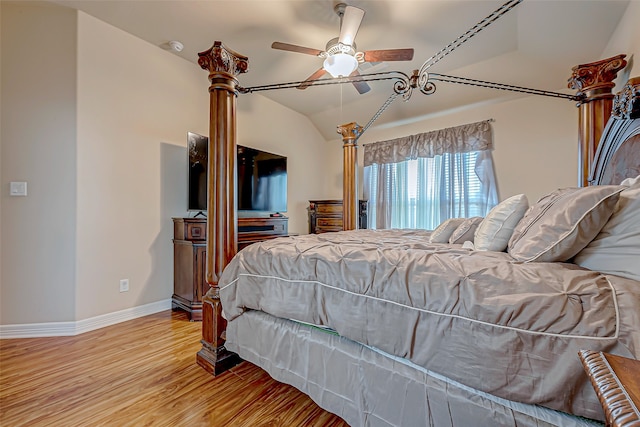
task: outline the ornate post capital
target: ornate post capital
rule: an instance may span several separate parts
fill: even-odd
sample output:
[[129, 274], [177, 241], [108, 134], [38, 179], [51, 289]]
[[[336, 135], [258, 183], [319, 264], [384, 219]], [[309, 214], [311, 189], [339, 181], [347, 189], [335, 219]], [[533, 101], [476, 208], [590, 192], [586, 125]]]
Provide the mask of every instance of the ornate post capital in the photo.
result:
[[341, 125], [337, 127], [337, 133], [341, 134], [343, 138], [343, 142], [346, 144], [348, 143], [355, 144], [357, 140], [362, 133], [363, 132], [363, 128], [355, 122], [350, 123]]
[[239, 74], [248, 72], [248, 58], [235, 52], [228, 48], [220, 41], [215, 41], [212, 47], [205, 51], [198, 53], [199, 58], [198, 63], [202, 69], [209, 71], [210, 78], [215, 74], [220, 72], [227, 73], [234, 77]]
[[569, 80], [568, 87], [578, 91], [577, 96], [584, 96], [582, 103], [596, 99], [603, 95], [610, 95], [612, 88], [616, 85], [612, 82], [617, 77], [617, 72], [626, 66], [625, 54], [621, 54], [610, 58], [587, 64], [578, 65], [572, 68], [572, 74]]
[[612, 114], [613, 118], [628, 119], [634, 119], [640, 117], [640, 77], [636, 77], [629, 80], [623, 88], [614, 98]]

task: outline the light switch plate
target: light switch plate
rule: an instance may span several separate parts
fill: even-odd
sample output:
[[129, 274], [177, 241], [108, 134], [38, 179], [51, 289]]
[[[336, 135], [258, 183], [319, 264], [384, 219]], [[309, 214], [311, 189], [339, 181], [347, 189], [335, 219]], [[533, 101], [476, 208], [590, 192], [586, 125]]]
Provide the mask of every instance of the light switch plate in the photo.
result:
[[27, 182], [10, 182], [10, 195], [13, 196], [27, 196]]

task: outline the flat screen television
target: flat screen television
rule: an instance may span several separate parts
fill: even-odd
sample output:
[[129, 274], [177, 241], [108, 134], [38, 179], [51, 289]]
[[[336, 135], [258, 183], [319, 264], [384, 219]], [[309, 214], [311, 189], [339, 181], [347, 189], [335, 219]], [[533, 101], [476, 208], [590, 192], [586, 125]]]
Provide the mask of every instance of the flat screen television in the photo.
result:
[[[236, 198], [239, 212], [260, 213], [282, 213], [287, 211], [287, 157], [253, 148], [237, 145], [237, 193]], [[188, 165], [189, 169], [188, 178], [188, 211], [207, 212], [207, 177], [208, 137], [189, 132], [187, 136]]]

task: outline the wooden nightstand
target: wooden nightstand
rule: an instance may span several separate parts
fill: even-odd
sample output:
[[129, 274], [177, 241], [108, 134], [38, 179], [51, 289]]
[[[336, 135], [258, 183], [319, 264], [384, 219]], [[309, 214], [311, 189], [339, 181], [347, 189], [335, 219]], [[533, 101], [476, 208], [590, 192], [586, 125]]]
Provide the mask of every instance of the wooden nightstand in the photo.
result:
[[587, 350], [580, 350], [579, 355], [584, 368], [599, 399], [604, 411], [607, 426], [620, 427], [640, 427], [640, 361], [606, 353]]
[[[343, 200], [310, 200], [308, 209], [309, 219], [309, 234], [316, 234], [328, 232], [343, 231]], [[367, 224], [368, 212], [367, 214], [368, 201], [360, 200], [358, 204], [358, 229], [367, 229]]]

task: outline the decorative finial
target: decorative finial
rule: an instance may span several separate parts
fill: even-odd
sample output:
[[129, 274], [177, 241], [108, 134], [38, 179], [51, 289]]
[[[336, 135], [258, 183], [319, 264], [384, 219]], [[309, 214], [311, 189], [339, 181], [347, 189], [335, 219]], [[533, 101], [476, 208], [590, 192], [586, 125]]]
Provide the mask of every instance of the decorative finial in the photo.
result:
[[640, 117], [640, 77], [636, 77], [629, 80], [620, 92], [614, 97], [612, 113], [612, 117], [619, 119], [634, 119]]

